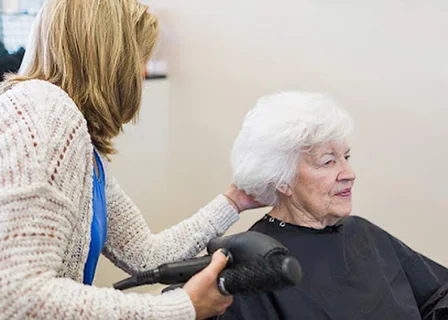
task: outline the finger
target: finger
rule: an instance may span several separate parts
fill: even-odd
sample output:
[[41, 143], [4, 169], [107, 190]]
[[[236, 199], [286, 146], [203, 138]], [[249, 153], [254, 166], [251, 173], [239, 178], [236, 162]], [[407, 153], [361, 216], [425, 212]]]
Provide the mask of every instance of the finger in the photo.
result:
[[229, 253], [227, 249], [221, 249], [219, 250], [218, 250], [213, 254], [211, 263], [207, 266], [206, 270], [207, 270], [217, 276], [226, 266], [228, 261], [228, 257]]
[[230, 307], [233, 302], [233, 299], [230, 295], [229, 297], [225, 297], [227, 298], [223, 303], [219, 313], [220, 315], [224, 314], [226, 310]]
[[232, 306], [233, 300], [233, 296], [226, 296], [227, 300], [225, 301], [226, 305], [226, 308], [230, 307], [231, 304]]

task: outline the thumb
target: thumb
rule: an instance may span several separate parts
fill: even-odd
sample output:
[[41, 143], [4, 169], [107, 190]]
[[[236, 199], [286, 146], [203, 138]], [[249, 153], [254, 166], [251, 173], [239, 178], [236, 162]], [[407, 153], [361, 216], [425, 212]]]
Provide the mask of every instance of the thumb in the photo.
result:
[[221, 248], [222, 249], [218, 250], [213, 254], [211, 263], [207, 266], [207, 269], [215, 275], [217, 276], [226, 266], [228, 261], [229, 257], [228, 258], [229, 253], [227, 249]]

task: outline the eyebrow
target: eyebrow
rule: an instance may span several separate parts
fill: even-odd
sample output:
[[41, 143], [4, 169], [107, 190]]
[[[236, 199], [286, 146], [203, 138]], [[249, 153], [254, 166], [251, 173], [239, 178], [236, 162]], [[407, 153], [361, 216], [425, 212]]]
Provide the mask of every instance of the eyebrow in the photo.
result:
[[329, 155], [334, 156], [334, 152], [325, 152], [327, 153], [323, 153], [321, 156]]
[[[336, 154], [333, 152], [326, 152], [321, 155], [320, 156], [330, 155], [333, 156]], [[345, 152], [344, 154], [347, 154], [351, 152], [351, 148], [348, 148]]]

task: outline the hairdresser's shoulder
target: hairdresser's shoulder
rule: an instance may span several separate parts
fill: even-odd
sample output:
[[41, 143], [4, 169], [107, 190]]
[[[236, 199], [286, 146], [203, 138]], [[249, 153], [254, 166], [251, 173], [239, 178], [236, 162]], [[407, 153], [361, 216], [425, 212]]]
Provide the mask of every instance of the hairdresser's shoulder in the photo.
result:
[[74, 104], [72, 100], [65, 91], [58, 86], [54, 84], [47, 81], [36, 79], [21, 81], [14, 85], [11, 89], [7, 91], [17, 99], [34, 101], [35, 102], [44, 102], [48, 104], [61, 104], [61, 102], [65, 102], [70, 104]]
[[15, 84], [0, 96], [0, 127], [6, 128], [3, 132], [4, 135], [20, 135], [27, 139], [31, 137], [35, 143], [41, 148], [58, 149], [72, 149], [71, 140], [78, 136], [83, 141], [82, 145], [89, 145], [90, 139], [88, 133], [86, 121], [76, 105], [66, 92], [59, 87], [49, 82], [40, 80], [26, 80]]
[[50, 83], [38, 80], [28, 80], [14, 84], [0, 96], [0, 148], [4, 165], [0, 165], [0, 194], [2, 187], [12, 190], [19, 188], [41, 186], [51, 187], [53, 191], [60, 192], [73, 203], [78, 203], [82, 196], [81, 194], [85, 181], [89, 181], [91, 173], [90, 159], [93, 151], [85, 119], [71, 100], [61, 89]]
[[84, 118], [75, 103], [63, 89], [47, 81], [34, 79], [19, 82], [14, 85], [1, 96], [0, 100], [2, 104], [9, 104], [16, 108], [24, 107], [28, 110], [29, 115], [40, 119], [48, 125], [52, 122], [47, 121], [51, 119], [58, 123], [63, 123], [66, 121], [80, 121]]

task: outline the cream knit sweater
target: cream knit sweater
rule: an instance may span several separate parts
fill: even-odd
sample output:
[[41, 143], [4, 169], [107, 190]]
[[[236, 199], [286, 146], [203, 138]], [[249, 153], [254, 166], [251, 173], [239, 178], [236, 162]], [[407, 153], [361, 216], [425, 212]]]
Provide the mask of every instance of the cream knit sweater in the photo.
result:
[[[0, 96], [0, 319], [195, 319], [195, 312], [189, 296], [181, 289], [155, 296], [147, 294], [125, 293], [109, 288], [99, 288], [82, 284], [84, 266], [88, 255], [92, 214], [92, 159], [93, 149], [85, 120], [74, 103], [62, 89], [47, 82], [34, 80], [21, 83]], [[108, 225], [108, 236], [104, 254], [119, 267], [132, 275], [168, 262], [192, 257], [202, 250], [211, 238], [221, 235], [238, 219], [238, 215], [223, 196], [219, 196], [192, 217], [167, 230], [155, 235], [151, 233], [139, 211], [130, 199], [121, 189], [105, 166]]]

